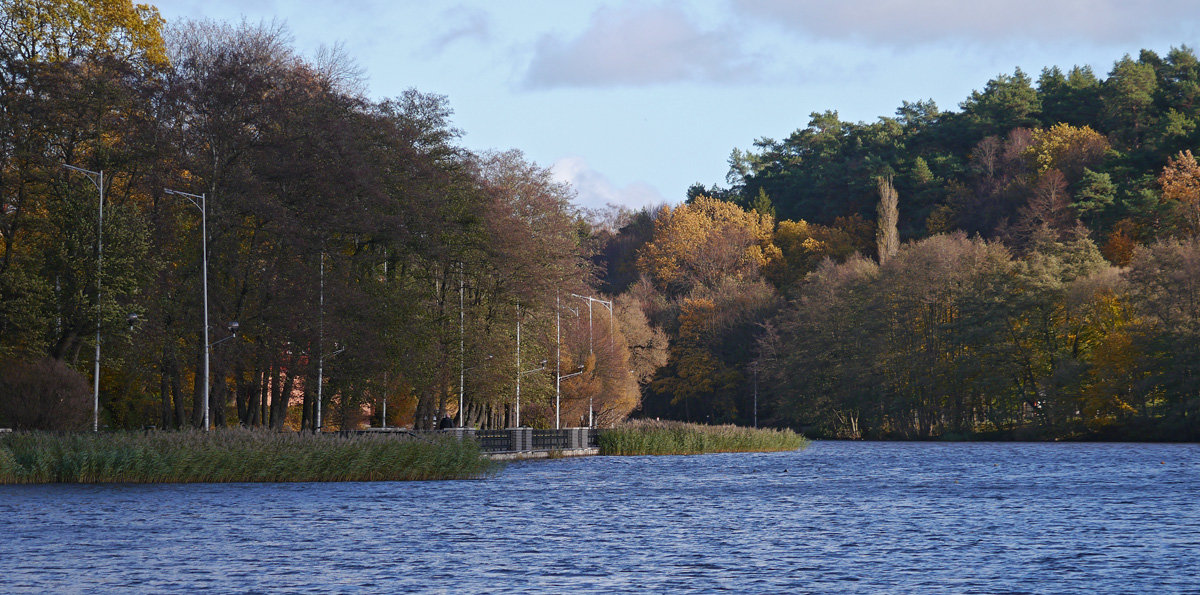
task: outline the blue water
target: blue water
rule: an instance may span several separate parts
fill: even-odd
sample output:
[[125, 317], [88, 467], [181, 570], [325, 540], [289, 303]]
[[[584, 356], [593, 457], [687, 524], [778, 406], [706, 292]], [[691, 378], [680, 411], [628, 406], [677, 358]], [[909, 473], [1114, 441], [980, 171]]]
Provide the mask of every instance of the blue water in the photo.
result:
[[819, 442], [799, 453], [678, 457], [601, 457], [510, 464], [499, 476], [482, 481], [312, 484], [0, 486], [0, 593], [144, 592], [461, 593], [665, 592], [1060, 593], [1200, 593], [1200, 445], [1091, 444], [869, 443]]

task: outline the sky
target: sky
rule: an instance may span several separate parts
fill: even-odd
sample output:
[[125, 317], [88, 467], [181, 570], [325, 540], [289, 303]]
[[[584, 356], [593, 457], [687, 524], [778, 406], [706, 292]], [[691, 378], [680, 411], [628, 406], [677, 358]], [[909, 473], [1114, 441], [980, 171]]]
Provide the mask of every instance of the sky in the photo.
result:
[[343, 0], [336, 2], [264, 0], [150, 0], [170, 23], [186, 19], [283, 23], [301, 54], [313, 58], [321, 48], [338, 47], [362, 69], [369, 98], [396, 97], [409, 88], [446, 96], [464, 147], [476, 151], [516, 149], [575, 188], [577, 206], [593, 209], [612, 204], [634, 208], [682, 201], [691, 184], [724, 184], [732, 149], [750, 149], [757, 138], [782, 138], [807, 125], [811, 113], [834, 109], [844, 121], [870, 121], [893, 115], [902, 102], [933, 99], [942, 110], [957, 110], [960, 102], [990, 79], [1019, 67], [1036, 80], [1043, 67], [1089, 65], [1103, 78], [1121, 56], [1149, 48], [1162, 54], [1183, 44], [1195, 49], [1200, 41], [1200, 11], [1193, 0], [737, 0], [670, 2], [587, 0], [434, 1], [394, 0]]

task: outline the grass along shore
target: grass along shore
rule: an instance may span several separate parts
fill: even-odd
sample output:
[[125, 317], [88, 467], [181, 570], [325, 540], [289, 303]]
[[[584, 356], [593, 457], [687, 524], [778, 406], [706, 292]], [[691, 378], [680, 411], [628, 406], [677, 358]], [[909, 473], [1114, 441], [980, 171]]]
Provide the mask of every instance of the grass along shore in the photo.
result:
[[599, 433], [599, 446], [601, 455], [679, 455], [724, 452], [762, 452], [798, 450], [809, 446], [809, 440], [791, 430], [757, 429], [729, 425], [713, 426], [664, 421], [639, 420], [629, 422]]
[[376, 481], [485, 478], [497, 471], [500, 466], [482, 456], [476, 442], [442, 435], [428, 440], [404, 439], [393, 436], [348, 436], [260, 431], [244, 429], [220, 429], [209, 432], [194, 430], [182, 431], [63, 434], [36, 432], [0, 433], [0, 484], [79, 483], [305, 482], [310, 481]]

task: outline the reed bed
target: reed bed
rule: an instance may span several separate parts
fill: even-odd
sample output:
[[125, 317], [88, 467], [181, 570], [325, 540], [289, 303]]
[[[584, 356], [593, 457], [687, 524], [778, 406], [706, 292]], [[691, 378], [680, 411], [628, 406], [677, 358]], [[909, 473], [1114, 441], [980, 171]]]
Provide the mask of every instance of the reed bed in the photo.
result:
[[755, 429], [730, 425], [712, 426], [674, 422], [638, 420], [599, 433], [599, 444], [601, 455], [674, 455], [725, 452], [755, 452], [788, 451], [806, 448], [810, 442], [803, 436], [787, 429]]
[[0, 435], [0, 484], [59, 483], [132, 483], [378, 481], [454, 479], [474, 479], [494, 474], [499, 466], [482, 456], [476, 441], [444, 436], [416, 439], [394, 436], [352, 436], [236, 429], [205, 431], [80, 434], [21, 432]]

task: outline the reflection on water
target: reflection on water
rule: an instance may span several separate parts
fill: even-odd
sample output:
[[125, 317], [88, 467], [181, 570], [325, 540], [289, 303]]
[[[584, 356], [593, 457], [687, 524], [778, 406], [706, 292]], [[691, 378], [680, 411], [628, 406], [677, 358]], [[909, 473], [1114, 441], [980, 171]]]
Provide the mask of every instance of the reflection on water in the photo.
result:
[[600, 457], [510, 464], [497, 478], [480, 481], [388, 483], [186, 485], [0, 486], [0, 592], [236, 592], [391, 593], [405, 591], [460, 592], [645, 592], [730, 590], [740, 592], [1200, 592], [1200, 445], [1087, 444], [873, 443], [816, 442], [806, 452], [682, 457]]

